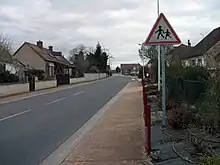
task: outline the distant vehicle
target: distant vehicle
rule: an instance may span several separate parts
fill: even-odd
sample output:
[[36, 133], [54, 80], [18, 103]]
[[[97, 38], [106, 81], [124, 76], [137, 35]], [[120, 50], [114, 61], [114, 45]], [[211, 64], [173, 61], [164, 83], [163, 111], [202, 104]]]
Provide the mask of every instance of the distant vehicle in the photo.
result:
[[126, 75], [130, 75], [129, 74], [128, 72], [126, 72], [122, 74]]
[[137, 76], [139, 74], [135, 71], [133, 71], [129, 74], [132, 76]]

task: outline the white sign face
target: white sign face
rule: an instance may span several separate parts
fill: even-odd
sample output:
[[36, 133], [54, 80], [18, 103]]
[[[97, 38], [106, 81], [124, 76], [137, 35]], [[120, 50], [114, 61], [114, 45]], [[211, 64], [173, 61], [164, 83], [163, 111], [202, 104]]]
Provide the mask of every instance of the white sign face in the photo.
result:
[[172, 45], [176, 44], [180, 44], [181, 42], [179, 38], [168, 21], [164, 15], [164, 14], [161, 13], [153, 27], [145, 43], [147, 45], [167, 45], [171, 44]]

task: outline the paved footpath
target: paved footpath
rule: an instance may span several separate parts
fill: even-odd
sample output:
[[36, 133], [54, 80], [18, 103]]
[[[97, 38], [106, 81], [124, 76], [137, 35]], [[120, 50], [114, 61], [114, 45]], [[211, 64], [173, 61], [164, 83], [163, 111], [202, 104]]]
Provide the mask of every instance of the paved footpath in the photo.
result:
[[128, 85], [122, 92], [118, 99], [112, 104], [99, 122], [93, 127], [91, 131], [86, 134], [83, 138], [81, 142], [69, 155], [64, 161], [61, 165], [137, 165], [141, 165], [145, 164], [146, 159], [144, 146], [145, 142], [144, 137], [144, 133], [143, 110], [142, 100], [141, 89], [140, 83], [134, 82]]

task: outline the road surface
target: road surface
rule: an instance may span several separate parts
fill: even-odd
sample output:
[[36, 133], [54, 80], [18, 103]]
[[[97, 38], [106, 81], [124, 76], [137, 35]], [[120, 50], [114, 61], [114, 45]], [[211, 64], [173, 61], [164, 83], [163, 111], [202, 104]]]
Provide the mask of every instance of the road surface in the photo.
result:
[[131, 80], [131, 78], [119, 76], [113, 76], [113, 77], [89, 84], [85, 84], [71, 88], [28, 98], [1, 104], [0, 105], [0, 165], [37, 165], [85, 123], [113, 97]]

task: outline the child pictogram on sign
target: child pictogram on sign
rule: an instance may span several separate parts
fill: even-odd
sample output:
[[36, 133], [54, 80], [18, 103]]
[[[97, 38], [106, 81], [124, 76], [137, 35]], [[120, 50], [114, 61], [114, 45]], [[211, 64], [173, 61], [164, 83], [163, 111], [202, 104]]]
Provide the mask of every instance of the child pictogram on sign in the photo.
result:
[[160, 35], [163, 39], [164, 37], [163, 33], [164, 35], [164, 29], [163, 31], [162, 26], [159, 26], [157, 31], [154, 33], [158, 33], [157, 38], [158, 40], [160, 37]]
[[167, 40], [168, 38], [172, 38], [171, 35], [171, 31], [170, 33], [169, 29], [165, 29], [167, 30], [165, 32], [162, 28], [162, 26], [159, 26], [157, 31], [155, 32], [157, 35], [157, 39], [160, 39], [160, 37], [163, 39]]
[[170, 32], [168, 28], [165, 33], [165, 41], [168, 37], [171, 38], [173, 37], [169, 36], [172, 34]]

